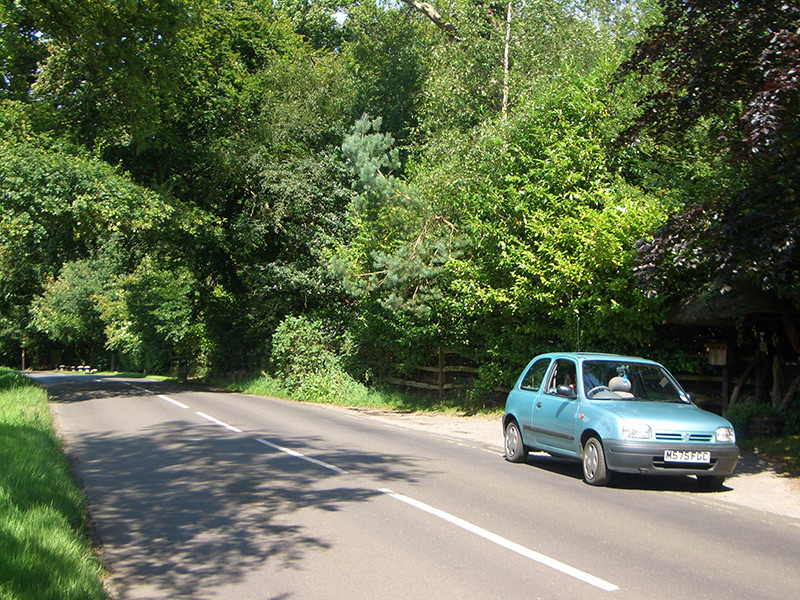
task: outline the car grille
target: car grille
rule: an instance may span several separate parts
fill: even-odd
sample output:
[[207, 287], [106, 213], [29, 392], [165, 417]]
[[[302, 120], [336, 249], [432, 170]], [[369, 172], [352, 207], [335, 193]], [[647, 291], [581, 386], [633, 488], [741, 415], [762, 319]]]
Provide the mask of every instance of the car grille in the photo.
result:
[[[659, 441], [676, 442], [707, 443], [714, 441], [714, 434], [708, 433], [697, 433], [685, 434], [677, 432], [656, 432], [655, 439]], [[688, 438], [684, 436], [688, 434]]]

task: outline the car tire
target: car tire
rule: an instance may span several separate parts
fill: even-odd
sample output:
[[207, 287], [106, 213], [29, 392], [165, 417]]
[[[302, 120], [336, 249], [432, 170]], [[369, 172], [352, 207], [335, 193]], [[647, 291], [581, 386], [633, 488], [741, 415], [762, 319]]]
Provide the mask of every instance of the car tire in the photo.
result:
[[583, 467], [584, 480], [587, 484], [595, 486], [604, 486], [610, 481], [610, 473], [607, 467], [604, 451], [601, 441], [595, 437], [590, 437], [583, 446], [583, 457], [582, 461]]
[[698, 483], [701, 489], [709, 491], [718, 491], [722, 489], [726, 476], [697, 476]]
[[508, 461], [516, 463], [523, 462], [527, 459], [528, 451], [524, 444], [519, 426], [515, 420], [511, 419], [506, 425], [504, 433], [504, 443], [505, 457]]

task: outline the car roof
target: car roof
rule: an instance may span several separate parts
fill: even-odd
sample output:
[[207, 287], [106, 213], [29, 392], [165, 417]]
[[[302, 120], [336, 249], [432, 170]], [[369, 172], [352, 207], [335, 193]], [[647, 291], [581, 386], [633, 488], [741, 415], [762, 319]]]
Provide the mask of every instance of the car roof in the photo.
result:
[[632, 361], [643, 362], [658, 364], [656, 361], [640, 357], [610, 353], [586, 352], [551, 352], [536, 356], [534, 360], [542, 358], [571, 358], [579, 361], [590, 360]]

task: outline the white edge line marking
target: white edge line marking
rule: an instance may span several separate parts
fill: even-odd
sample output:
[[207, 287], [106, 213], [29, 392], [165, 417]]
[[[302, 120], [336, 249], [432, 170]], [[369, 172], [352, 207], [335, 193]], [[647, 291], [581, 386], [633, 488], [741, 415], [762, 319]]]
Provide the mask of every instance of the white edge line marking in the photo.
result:
[[344, 474], [348, 472], [336, 466], [304, 455], [291, 449], [277, 445], [261, 438], [256, 438], [256, 441], [264, 445], [295, 457], [325, 468], [340, 474]]
[[209, 421], [225, 428], [233, 432], [238, 433], [242, 433], [242, 430], [239, 429], [202, 412], [196, 412], [197, 415]]
[[171, 403], [179, 407], [185, 409], [189, 409], [188, 405], [182, 403], [167, 396], [163, 395], [158, 395], [157, 397], [161, 399]]
[[554, 569], [588, 584], [608, 592], [619, 591], [619, 586], [601, 579], [542, 554], [534, 551], [441, 510], [414, 499], [381, 487], [379, 491], [407, 504], [437, 517], [465, 530], [534, 561]]

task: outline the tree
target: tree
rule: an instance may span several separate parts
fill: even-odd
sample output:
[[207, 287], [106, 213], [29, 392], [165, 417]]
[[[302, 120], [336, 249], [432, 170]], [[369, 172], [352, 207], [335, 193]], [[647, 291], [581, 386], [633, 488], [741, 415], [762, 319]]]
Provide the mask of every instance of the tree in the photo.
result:
[[94, 298], [105, 326], [107, 348], [121, 354], [123, 364], [127, 363], [138, 369], [154, 372], [165, 372], [168, 368], [177, 366], [180, 371], [203, 364], [206, 347], [205, 329], [198, 313], [198, 284], [189, 271], [183, 267], [165, 268], [158, 265], [161, 261], [149, 256], [144, 259], [133, 273], [118, 276], [106, 286], [106, 290]]
[[38, 65], [46, 57], [46, 49], [41, 40], [41, 34], [36, 25], [35, 20], [19, 3], [12, 0], [4, 0], [0, 5], [0, 75], [0, 98], [16, 100], [24, 100], [29, 93], [31, 86], [35, 80]]
[[539, 88], [548, 87], [552, 81], [568, 72], [586, 74], [610, 64], [615, 67], [626, 57], [646, 26], [656, 15], [651, 7], [652, 1], [613, 3], [600, 0], [541, 0], [534, 2], [486, 2], [479, 0], [462, 0], [451, 5], [451, 19], [458, 31], [458, 41], [434, 46], [430, 52], [430, 64], [421, 102], [421, 127], [424, 132], [465, 131], [512, 111], [515, 105], [524, 106], [529, 99], [535, 97]]
[[[28, 329], [31, 301], [46, 288], [67, 302], [58, 279], [63, 264], [100, 256], [104, 252], [114, 255], [115, 264], [124, 269], [136, 264], [139, 253], [152, 244], [163, 245], [163, 230], [175, 230], [173, 218], [180, 212], [179, 206], [133, 183], [128, 176], [77, 147], [34, 134], [23, 107], [16, 103], [3, 103], [0, 107], [0, 256], [0, 342], [4, 353], [13, 353]], [[52, 330], [56, 339], [79, 341], [64, 323]], [[47, 302], [40, 306], [41, 323], [50, 320], [45, 330], [56, 324], [47, 316]]]
[[[645, 147], [665, 163], [671, 160], [674, 170], [693, 174], [692, 179], [673, 180], [672, 185], [683, 191], [683, 206], [654, 234], [639, 241], [636, 271], [639, 284], [651, 297], [659, 294], [674, 302], [688, 298], [697, 306], [718, 304], [724, 295], [737, 297], [740, 310], [736, 325], [740, 342], [746, 338], [747, 318], [778, 298], [794, 307], [795, 314], [785, 314], [781, 322], [767, 324], [772, 329], [770, 351], [773, 360], [771, 397], [774, 408], [788, 409], [800, 382], [800, 375], [783, 390], [783, 359], [795, 360], [800, 353], [795, 311], [800, 307], [800, 272], [795, 244], [800, 230], [797, 189], [800, 182], [800, 8], [795, 4], [771, 0], [752, 2], [697, 0], [662, 0], [664, 22], [652, 28], [619, 74], [620, 82], [647, 82], [648, 91], [640, 100], [641, 113], [619, 140], [630, 148]], [[759, 306], [741, 307], [748, 295], [760, 297]], [[658, 151], [667, 146], [677, 150], [672, 157]], [[735, 402], [745, 376], [730, 398]]]
[[391, 131], [401, 147], [412, 145], [419, 122], [419, 99], [428, 71], [432, 49], [443, 42], [442, 37], [424, 18], [404, 7], [388, 7], [380, 1], [369, 1], [348, 9], [348, 17], [343, 26], [346, 42], [341, 49], [341, 54], [351, 74], [350, 79], [356, 93], [348, 128], [357, 116], [364, 114], [381, 115], [384, 129]]
[[445, 267], [442, 301], [438, 308], [448, 326], [442, 328], [446, 339], [494, 371], [486, 377], [498, 384], [538, 349], [573, 347], [578, 343], [576, 331], [580, 319], [582, 348], [628, 351], [645, 347], [654, 339], [653, 325], [660, 319], [661, 304], [649, 301], [632, 285], [633, 243], [666, 216], [661, 201], [622, 180], [608, 162], [606, 124], [613, 118], [603, 100], [606, 78], [599, 72], [592, 77], [569, 76], [540, 91], [540, 97], [503, 122], [482, 126], [477, 135], [452, 137], [430, 147], [424, 158], [409, 167], [409, 175], [417, 188], [445, 214], [449, 215], [466, 243]]
[[421, 2], [418, 0], [401, 0], [406, 4], [423, 15], [441, 30], [450, 40], [458, 40], [459, 38], [457, 29], [454, 25], [443, 18], [433, 5], [427, 2]]
[[344, 10], [350, 11], [353, 2], [337, 0], [315, 0], [311, 2], [304, 0], [275, 0], [274, 5], [287, 14], [292, 24], [294, 31], [302, 36], [313, 48], [318, 49], [326, 48], [331, 50], [340, 49], [345, 42], [345, 34], [344, 29], [334, 17], [337, 13], [344, 17]]
[[272, 333], [285, 316], [318, 311], [341, 319], [346, 316], [340, 284], [327, 269], [330, 248], [352, 237], [352, 229], [345, 216], [345, 211], [352, 198], [341, 161], [324, 151], [305, 157], [287, 157], [280, 162], [267, 152], [254, 153], [248, 164], [247, 187], [252, 196], [246, 200], [245, 209], [233, 220], [229, 231], [235, 268], [236, 284], [218, 286], [209, 297], [210, 304], [206, 316], [208, 331], [214, 333], [215, 346], [211, 358], [216, 367], [236, 370], [246, 366], [259, 368], [270, 358]]
[[722, 180], [730, 182], [726, 187], [714, 186], [698, 197], [686, 198], [687, 208], [672, 217], [656, 235], [640, 244], [637, 272], [642, 286], [652, 294], [663, 290], [678, 293], [711, 285], [723, 286], [746, 280], [800, 305], [800, 285], [795, 247], [800, 225], [796, 191], [800, 180], [800, 127], [798, 118], [800, 81], [800, 7], [777, 0], [746, 2], [699, 0], [663, 0], [664, 23], [652, 28], [629, 62], [620, 69], [620, 78], [655, 76], [659, 85], [641, 99], [642, 113], [621, 139], [635, 145], [639, 135], [647, 132], [662, 142], [687, 145], [703, 139], [707, 155], [723, 152], [727, 162], [721, 166]]
[[384, 354], [405, 357], [414, 363], [436, 344], [435, 337], [440, 325], [435, 309], [442, 292], [441, 274], [457, 243], [458, 233], [454, 225], [417, 189], [394, 174], [400, 167], [399, 153], [390, 134], [381, 132], [381, 118], [372, 119], [365, 115], [355, 125], [342, 144], [342, 152], [353, 177], [353, 187], [358, 194], [349, 208], [349, 217], [356, 233], [353, 239], [340, 244], [331, 261], [332, 268], [350, 294], [359, 301], [358, 316], [363, 320], [360, 335], [363, 346]]
[[627, 351], [644, 348], [655, 339], [654, 325], [662, 317], [660, 301], [648, 301], [631, 279], [634, 242], [666, 218], [663, 202], [626, 182], [615, 173], [607, 153], [612, 116], [604, 100], [609, 73], [600, 71], [591, 76], [566, 76], [539, 92], [538, 100], [518, 110], [506, 120], [485, 124], [476, 131], [443, 136], [407, 165], [404, 180], [392, 174], [400, 166], [391, 136], [380, 132], [380, 122], [362, 118], [342, 146], [361, 196], [351, 210], [359, 236], [339, 253], [339, 262], [351, 290], [359, 299], [364, 328], [360, 336], [375, 351], [391, 351], [413, 364], [438, 347], [454, 348], [483, 365], [483, 384], [489, 388], [502, 383], [539, 349], [576, 346], [579, 320], [582, 348]]
[[202, 5], [189, 11], [189, 4], [180, 0], [143, 0], [139, 2], [106, 2], [102, 0], [28, 0], [15, 4], [22, 7], [20, 13], [35, 26], [38, 41], [47, 56], [37, 67], [31, 96], [53, 109], [50, 116], [61, 132], [71, 136], [71, 140], [97, 149], [124, 143], [139, 147], [148, 143], [171, 112], [173, 99], [178, 89], [175, 74], [180, 68], [179, 56], [175, 50], [188, 23], [203, 10]]
[[[623, 242], [660, 212], [660, 203], [617, 180], [604, 148], [614, 115], [603, 108], [594, 74], [614, 66], [638, 33], [636, 21], [647, 1], [610, 3], [603, 0], [514, 2], [458, 0], [450, 4], [345, 2], [348, 18], [337, 24], [331, 2], [248, 0], [147, 0], [128, 2], [26, 0], [4, 5], [3, 49], [6, 99], [0, 150], [3, 237], [0, 251], [0, 309], [12, 348], [24, 331], [75, 345], [96, 322], [71, 319], [73, 302], [101, 283], [84, 278], [83, 266], [108, 259], [108, 284], [95, 293], [108, 343], [138, 367], [163, 367], [173, 359], [228, 370], [263, 367], [269, 360], [274, 329], [302, 312], [362, 335], [367, 344], [418, 358], [435, 345], [453, 344], [501, 369], [514, 367], [532, 333], [564, 342], [573, 335], [574, 308], [601, 331], [620, 313], [649, 322], [620, 272], [627, 259], [613, 259]], [[544, 292], [549, 271], [573, 282]], [[579, 295], [599, 272], [591, 302]], [[358, 114], [381, 115], [382, 120], [363, 119], [347, 134]], [[29, 328], [31, 299], [35, 298], [37, 328]], [[561, 225], [551, 237], [547, 223], [554, 218]], [[584, 236], [584, 223], [590, 223], [600, 233]], [[554, 325], [529, 326], [529, 317]], [[631, 333], [619, 344], [642, 341]]]
[[100, 260], [81, 260], [64, 265], [57, 279], [48, 279], [45, 283], [42, 295], [34, 299], [31, 310], [32, 316], [31, 326], [47, 335], [48, 339], [61, 344], [70, 350], [82, 364], [96, 364], [104, 349], [104, 328], [94, 298], [102, 293], [111, 275], [111, 270], [108, 262]]

